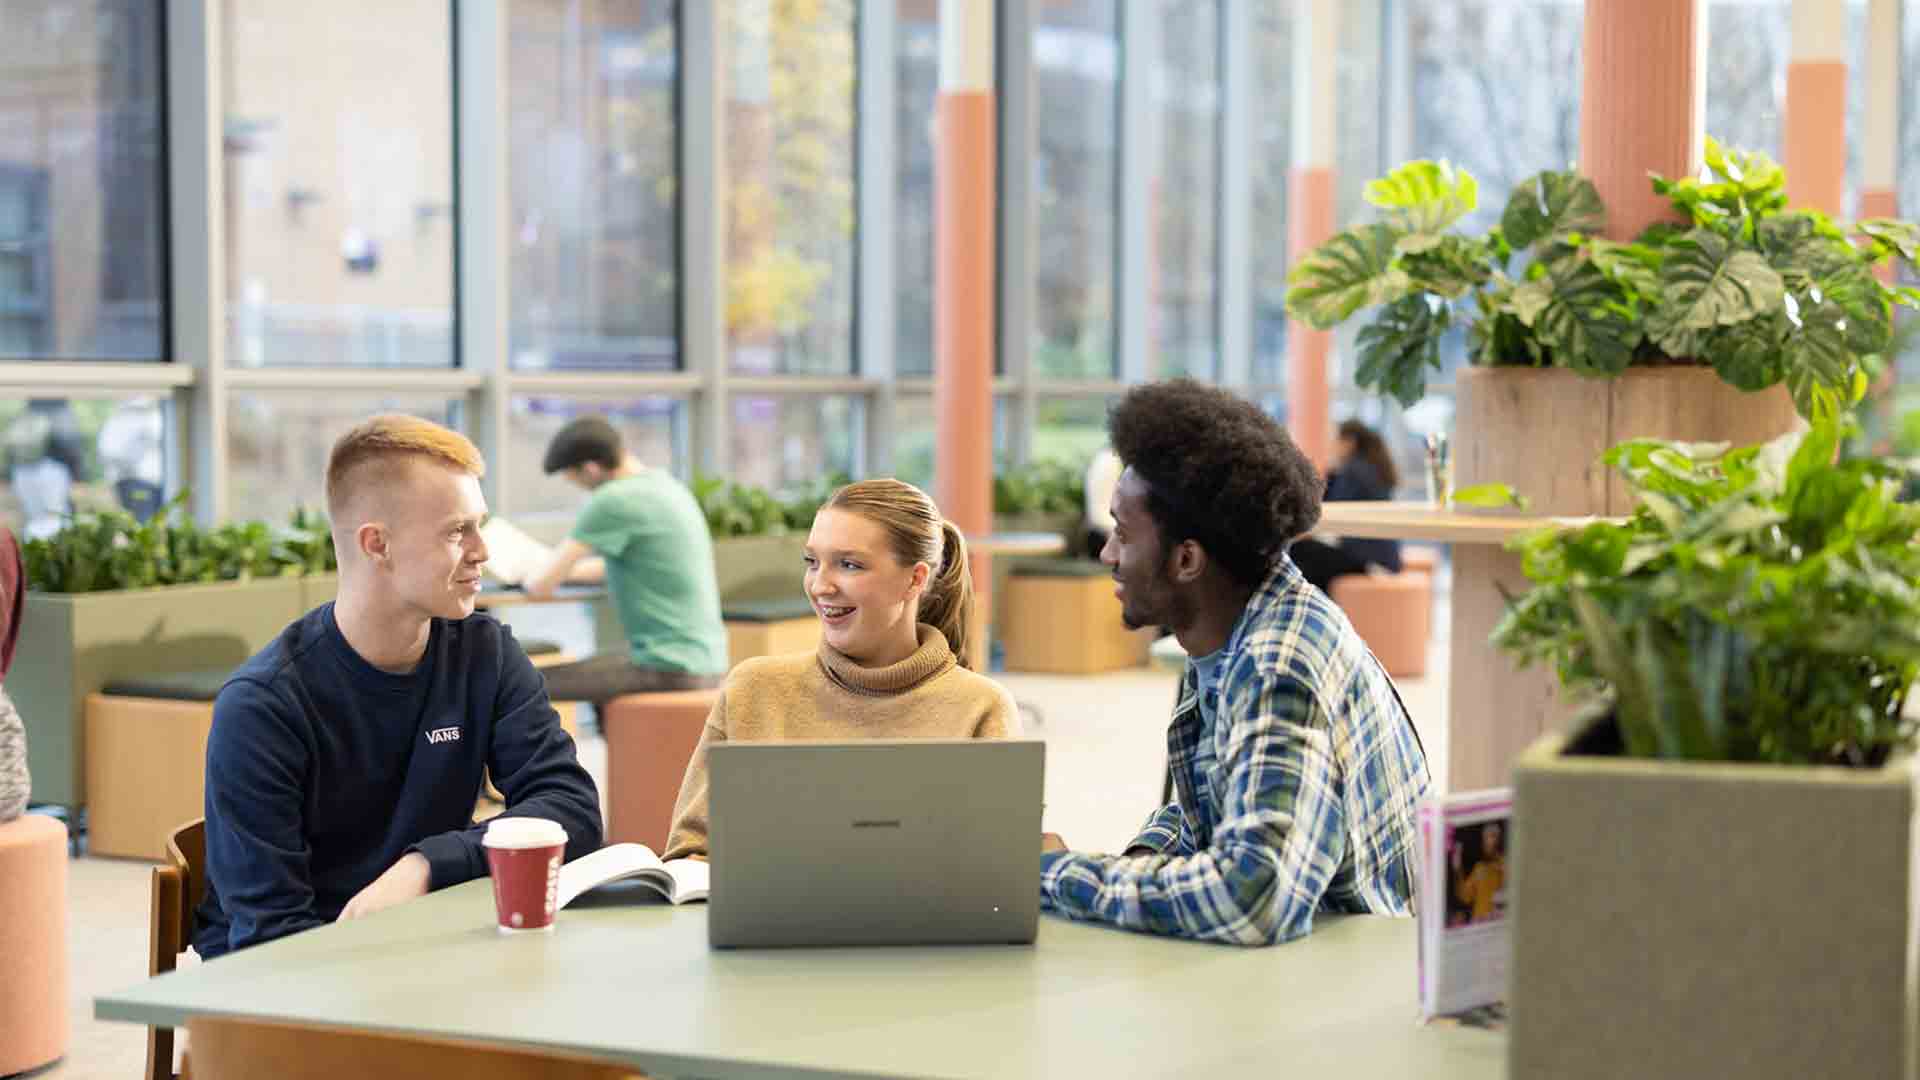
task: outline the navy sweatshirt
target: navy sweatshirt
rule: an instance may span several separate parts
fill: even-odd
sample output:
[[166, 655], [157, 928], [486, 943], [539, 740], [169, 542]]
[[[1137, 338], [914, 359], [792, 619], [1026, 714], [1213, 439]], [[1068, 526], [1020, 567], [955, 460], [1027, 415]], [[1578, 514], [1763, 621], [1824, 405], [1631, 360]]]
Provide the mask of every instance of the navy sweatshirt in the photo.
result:
[[603, 833], [597, 791], [548, 701], [543, 678], [504, 626], [479, 613], [457, 622], [433, 619], [428, 647], [414, 672], [384, 673], [359, 656], [339, 633], [331, 602], [305, 615], [235, 673], [217, 696], [206, 764], [206, 898], [198, 912], [194, 947], [206, 959], [333, 921], [355, 895], [411, 850], [427, 857], [434, 890], [488, 874], [481, 834], [470, 822], [486, 768], [507, 802], [508, 814], [549, 818], [565, 827], [569, 860], [599, 848]]

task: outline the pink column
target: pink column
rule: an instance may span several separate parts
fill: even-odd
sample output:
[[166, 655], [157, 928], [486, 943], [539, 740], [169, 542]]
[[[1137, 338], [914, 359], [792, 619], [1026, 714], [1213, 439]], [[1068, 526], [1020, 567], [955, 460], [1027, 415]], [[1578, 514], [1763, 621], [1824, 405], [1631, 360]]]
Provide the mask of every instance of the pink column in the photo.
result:
[[[969, 536], [987, 535], [992, 527], [996, 154], [993, 72], [993, 4], [943, 0], [941, 7], [941, 86], [935, 114], [935, 352], [936, 500], [945, 516]], [[990, 560], [983, 552], [969, 559], [979, 608], [972, 659], [977, 669], [984, 667], [991, 580]]]
[[[1294, 262], [1333, 235], [1335, 223], [1334, 159], [1338, 126], [1336, 63], [1338, 50], [1340, 5], [1337, 0], [1297, 0], [1293, 57], [1293, 94], [1292, 167], [1289, 177], [1289, 252]], [[1332, 336], [1290, 319], [1288, 328], [1287, 371], [1288, 428], [1292, 437], [1315, 466], [1324, 472], [1331, 460], [1330, 400], [1328, 367]]]
[[1794, 0], [1792, 8], [1792, 59], [1788, 67], [1783, 161], [1787, 174], [1789, 204], [1796, 208], [1815, 209], [1836, 217], [1843, 213], [1846, 160], [1846, 85], [1845, 38], [1847, 5], [1829, 0]]
[[1588, 0], [1585, 8], [1580, 170], [1593, 181], [1610, 213], [1605, 235], [1617, 241], [1630, 240], [1651, 223], [1676, 218], [1667, 201], [1652, 191], [1647, 173], [1678, 176], [1692, 171], [1703, 148], [1704, 82], [1697, 52], [1705, 43], [1704, 15], [1697, 0]]

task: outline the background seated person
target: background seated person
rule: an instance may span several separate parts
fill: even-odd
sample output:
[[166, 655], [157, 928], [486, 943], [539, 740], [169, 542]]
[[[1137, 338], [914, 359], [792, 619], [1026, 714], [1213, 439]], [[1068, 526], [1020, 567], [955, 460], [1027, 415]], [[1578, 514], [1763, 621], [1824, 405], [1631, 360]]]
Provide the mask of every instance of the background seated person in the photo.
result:
[[339, 597], [299, 619], [236, 672], [217, 696], [207, 753], [206, 824], [207, 891], [193, 945], [207, 959], [339, 919], [358, 917], [488, 873], [480, 836], [471, 819], [485, 769], [506, 798], [506, 814], [552, 819], [566, 829], [568, 859], [594, 851], [603, 839], [598, 794], [548, 701], [540, 675], [504, 626], [473, 610], [487, 553], [479, 532], [488, 511], [478, 483], [484, 467], [476, 448], [460, 434], [412, 416], [380, 416], [362, 423], [335, 442], [327, 468], [327, 503], [339, 561]]
[[[28, 804], [31, 789], [24, 722], [0, 685], [0, 825], [21, 816]], [[11, 663], [24, 613], [24, 593], [27, 582], [20, 546], [12, 531], [0, 524], [0, 681], [4, 677]]]
[[[1398, 484], [1398, 475], [1388, 447], [1378, 433], [1355, 419], [1340, 424], [1335, 448], [1336, 464], [1328, 473], [1324, 498], [1330, 501], [1355, 500], [1390, 501]], [[1341, 537], [1336, 545], [1309, 537], [1298, 540], [1291, 548], [1292, 560], [1309, 582], [1325, 591], [1337, 575], [1366, 573], [1371, 565], [1396, 574], [1402, 569], [1399, 541], [1389, 539]]]
[[1113, 500], [1117, 527], [1102, 556], [1114, 571], [1126, 626], [1169, 626], [1189, 655], [1167, 741], [1177, 799], [1157, 812], [1123, 856], [1071, 852], [1051, 833], [1042, 837], [1042, 906], [1063, 915], [1157, 934], [1245, 945], [1272, 944], [1309, 934], [1318, 911], [1410, 915], [1417, 853], [1415, 809], [1429, 788], [1425, 754], [1391, 680], [1329, 597], [1308, 585], [1286, 554], [1287, 541], [1311, 528], [1320, 514], [1319, 485], [1313, 468], [1279, 425], [1257, 407], [1227, 391], [1183, 380], [1134, 387], [1111, 411], [1112, 443], [1127, 466]]
[[624, 647], [572, 663], [544, 668], [549, 696], [556, 700], [584, 700], [599, 706], [621, 694], [716, 687], [728, 666], [726, 634], [721, 614], [712, 543], [705, 516], [690, 491], [667, 471], [649, 467], [625, 450], [618, 432], [601, 416], [576, 418], [553, 437], [543, 464], [548, 475], [559, 472], [590, 493], [569, 537], [558, 546], [550, 562], [525, 583], [525, 592], [541, 598], [565, 581], [606, 581], [625, 639]]
[[705, 748], [716, 742], [784, 739], [937, 738], [1001, 738], [1016, 727], [1015, 701], [1002, 685], [965, 667], [974, 604], [964, 539], [921, 490], [898, 480], [877, 478], [839, 489], [816, 516], [805, 550], [804, 587], [823, 625], [818, 652], [745, 660], [729, 676], [690, 761], [676, 805], [665, 859], [708, 854], [708, 779]]

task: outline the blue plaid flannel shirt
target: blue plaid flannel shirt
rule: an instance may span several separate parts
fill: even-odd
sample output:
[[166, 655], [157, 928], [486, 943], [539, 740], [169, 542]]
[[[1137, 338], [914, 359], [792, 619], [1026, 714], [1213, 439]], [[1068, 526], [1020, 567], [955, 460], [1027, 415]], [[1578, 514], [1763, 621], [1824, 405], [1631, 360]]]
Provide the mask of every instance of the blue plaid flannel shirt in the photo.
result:
[[1274, 944], [1307, 935], [1317, 911], [1407, 915], [1411, 913], [1417, 852], [1416, 807], [1429, 790], [1426, 760], [1409, 718], [1387, 676], [1342, 612], [1284, 557], [1241, 614], [1222, 656], [1213, 736], [1203, 741], [1196, 670], [1188, 664], [1167, 738], [1177, 800], [1156, 812], [1127, 850], [1145, 848], [1152, 854], [1108, 855], [1053, 851], [1042, 855], [1042, 907], [1074, 919], [1105, 922], [1144, 932], [1245, 945]]

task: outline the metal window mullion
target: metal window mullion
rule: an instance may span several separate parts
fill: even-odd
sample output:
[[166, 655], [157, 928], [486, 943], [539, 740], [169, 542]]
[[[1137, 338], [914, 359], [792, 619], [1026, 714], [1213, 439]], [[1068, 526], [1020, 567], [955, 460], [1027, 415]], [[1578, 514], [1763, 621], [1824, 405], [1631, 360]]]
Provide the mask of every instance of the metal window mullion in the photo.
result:
[[700, 377], [692, 425], [696, 471], [725, 476], [729, 466], [728, 396], [724, 312], [725, 237], [725, 181], [724, 68], [720, 53], [722, 16], [717, 2], [679, 4], [679, 114], [680, 340], [683, 369]]
[[1151, 303], [1149, 249], [1151, 242], [1151, 194], [1156, 124], [1152, 96], [1158, 26], [1154, 25], [1155, 4], [1130, 2], [1119, 4], [1120, 69], [1119, 120], [1119, 206], [1115, 310], [1120, 380], [1133, 385], [1151, 377], [1154, 344], [1149, 338], [1148, 308]]
[[856, 160], [857, 214], [855, 372], [874, 383], [867, 395], [864, 416], [863, 461], [855, 462], [857, 473], [889, 476], [893, 470], [895, 344], [897, 336], [897, 291], [894, 242], [899, 226], [897, 199], [899, 164], [894, 111], [897, 107], [896, 0], [861, 0], [858, 14]]
[[456, 213], [456, 314], [459, 369], [471, 382], [449, 388], [464, 392], [468, 410], [467, 427], [490, 466], [484, 482], [489, 502], [501, 514], [515, 509], [510, 485], [509, 438], [510, 224], [507, 22], [506, 0], [466, 0], [454, 8], [455, 51]]
[[229, 455], [227, 428], [225, 250], [223, 131], [225, 106], [222, 73], [224, 2], [168, 3], [165, 7], [165, 80], [168, 253], [169, 356], [172, 362], [193, 368], [192, 383], [174, 390], [172, 464], [168, 474], [169, 497], [184, 486], [192, 489], [192, 513], [203, 524], [217, 523], [227, 518]]
[[1220, 201], [1217, 219], [1218, 338], [1221, 355], [1217, 376], [1223, 386], [1242, 392], [1250, 382], [1252, 342], [1252, 151], [1255, 84], [1252, 65], [1252, 0], [1222, 0], [1220, 15], [1221, 86], [1220, 133]]
[[1036, 142], [1034, 98], [1033, 42], [1036, 0], [1001, 0], [996, 22], [997, 170], [996, 217], [998, 262], [996, 332], [1001, 375], [1017, 388], [1009, 397], [1008, 433], [1009, 457], [1017, 464], [1030, 460], [1038, 408], [1032, 353], [1033, 308], [1036, 285], [1034, 261], [1033, 170]]

